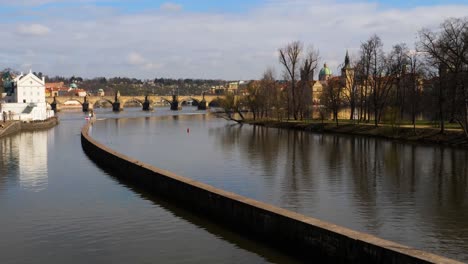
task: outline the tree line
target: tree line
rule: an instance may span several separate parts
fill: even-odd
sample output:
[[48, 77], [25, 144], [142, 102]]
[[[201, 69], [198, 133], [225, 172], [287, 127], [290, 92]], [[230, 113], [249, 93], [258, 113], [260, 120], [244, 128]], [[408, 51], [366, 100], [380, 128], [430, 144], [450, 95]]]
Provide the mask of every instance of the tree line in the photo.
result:
[[231, 113], [247, 107], [252, 113], [254, 119], [266, 118], [302, 120], [312, 118], [332, 118], [338, 125], [339, 113], [346, 109], [346, 118], [357, 123], [373, 123], [376, 127], [383, 122], [416, 124], [419, 119], [437, 123], [441, 133], [445, 132], [445, 122], [458, 123], [468, 137], [468, 18], [451, 18], [446, 20], [437, 29], [420, 29], [414, 50], [404, 43], [395, 44], [388, 51], [384, 51], [384, 44], [378, 35], [372, 35], [360, 45], [359, 51], [351, 61], [347, 55], [341, 67], [341, 76], [333, 76], [322, 84], [323, 88], [320, 94], [315, 94], [312, 81], [320, 60], [319, 51], [312, 47], [304, 48], [304, 44], [299, 41], [292, 42], [278, 49], [278, 58], [282, 71], [281, 81], [275, 80], [272, 68], [267, 69], [260, 80], [248, 83], [244, 96], [234, 100], [234, 96], [226, 98], [224, 105]]

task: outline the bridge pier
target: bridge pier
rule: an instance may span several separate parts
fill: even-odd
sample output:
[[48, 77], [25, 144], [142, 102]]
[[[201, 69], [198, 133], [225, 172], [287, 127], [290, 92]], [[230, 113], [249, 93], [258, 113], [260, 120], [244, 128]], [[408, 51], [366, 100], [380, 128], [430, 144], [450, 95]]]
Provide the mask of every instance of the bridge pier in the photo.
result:
[[82, 104], [82, 111], [84, 112], [88, 112], [89, 110], [89, 104], [87, 100], [87, 96], [84, 97], [84, 102]]
[[120, 102], [117, 101], [117, 102], [112, 103], [112, 110], [115, 112], [119, 112], [123, 110], [120, 106]]
[[176, 111], [179, 110], [178, 107], [178, 102], [176, 101], [174, 101], [170, 103], [170, 110]]
[[170, 110], [176, 111], [180, 109], [177, 108], [179, 107], [179, 103], [177, 99], [177, 97], [174, 93], [174, 95], [172, 95], [172, 101], [170, 103]]
[[57, 112], [57, 103], [55, 99], [55, 98], [54, 96], [54, 101], [49, 105], [51, 105], [51, 109], [55, 112]]
[[82, 111], [84, 112], [88, 112], [89, 110], [89, 103], [88, 102], [84, 102], [82, 105]]
[[200, 110], [206, 110], [207, 108], [207, 103], [203, 98], [203, 100], [199, 102], [197, 109]]
[[145, 100], [142, 105], [142, 109], [143, 111], [147, 111], [151, 110], [150, 101], [149, 103], [148, 96], [145, 96]]
[[202, 99], [199, 103], [197, 109], [200, 110], [206, 110], [207, 108], [207, 103], [205, 99], [205, 92], [202, 92]]
[[149, 111], [150, 109], [150, 103], [148, 102], [144, 102], [142, 108], [143, 111]]
[[112, 104], [112, 108], [114, 112], [119, 112], [123, 110], [120, 106], [121, 104], [119, 100], [120, 94], [120, 93], [118, 90], [116, 94], [115, 93], [114, 102]]

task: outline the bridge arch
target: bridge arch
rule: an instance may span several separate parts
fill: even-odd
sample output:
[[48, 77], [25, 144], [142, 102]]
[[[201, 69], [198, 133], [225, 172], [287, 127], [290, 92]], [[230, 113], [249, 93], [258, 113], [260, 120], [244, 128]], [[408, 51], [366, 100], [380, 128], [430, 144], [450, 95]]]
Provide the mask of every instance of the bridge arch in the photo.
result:
[[84, 101], [82, 101], [76, 98], [71, 98], [67, 99], [64, 99], [60, 101], [58, 100], [56, 100], [57, 104], [67, 104], [69, 102], [77, 102], [81, 105], [83, 105]]
[[[123, 107], [125, 107], [127, 103], [134, 102], [138, 103], [141, 106], [143, 106], [144, 101], [141, 100], [136, 98], [131, 98], [121, 101], [122, 108]], [[151, 105], [151, 102], [150, 103]]]
[[97, 99], [93, 101], [89, 101], [89, 104], [92, 105], [93, 108], [96, 108], [96, 105], [99, 103], [105, 102], [109, 104], [111, 107], [113, 103], [111, 100], [104, 98], [100, 98], [98, 99]]
[[210, 107], [221, 107], [221, 99], [219, 98], [216, 98], [212, 99], [210, 102], [209, 100], [208, 107], [212, 108]]
[[190, 97], [184, 97], [178, 100], [180, 105], [184, 105], [184, 102], [192, 101], [192, 106], [198, 106], [201, 100], [199, 100], [193, 97], [189, 96]]
[[171, 103], [171, 101], [163, 97], [160, 98], [161, 102], [164, 102], [170, 105]]

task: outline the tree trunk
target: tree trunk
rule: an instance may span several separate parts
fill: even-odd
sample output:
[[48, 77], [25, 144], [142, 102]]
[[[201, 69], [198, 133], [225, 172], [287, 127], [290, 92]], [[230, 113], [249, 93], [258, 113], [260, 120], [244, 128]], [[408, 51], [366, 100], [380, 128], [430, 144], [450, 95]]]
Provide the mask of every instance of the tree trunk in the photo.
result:
[[444, 101], [444, 97], [442, 89], [442, 82], [440, 74], [439, 77], [439, 93], [438, 97], [439, 109], [440, 129], [440, 134], [444, 134], [445, 132], [444, 116], [443, 109]]
[[338, 119], [338, 112], [336, 109], [334, 112], [334, 116], [336, 124], [336, 126], [340, 125], [337, 123], [339, 122]]

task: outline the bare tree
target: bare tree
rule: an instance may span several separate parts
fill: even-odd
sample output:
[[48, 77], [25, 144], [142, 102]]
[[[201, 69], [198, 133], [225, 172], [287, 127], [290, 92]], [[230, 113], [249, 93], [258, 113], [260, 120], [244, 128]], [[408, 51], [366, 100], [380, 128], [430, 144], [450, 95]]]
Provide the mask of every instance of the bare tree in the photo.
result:
[[295, 41], [290, 43], [284, 47], [279, 49], [279, 62], [283, 65], [285, 69], [285, 73], [288, 78], [290, 82], [290, 92], [288, 92], [288, 118], [289, 116], [289, 111], [292, 111], [294, 119], [297, 120], [298, 118], [297, 103], [296, 93], [297, 95], [296, 83], [298, 70], [300, 62], [300, 57], [303, 47], [302, 43], [299, 41]]
[[[444, 21], [441, 25], [439, 30], [435, 32], [427, 29], [422, 29], [419, 33], [418, 49], [426, 53], [428, 61], [433, 68], [437, 69], [438, 74], [439, 86], [438, 100], [439, 104], [439, 114], [441, 133], [444, 133], [445, 125], [444, 127], [445, 115], [444, 111], [446, 98], [450, 99], [449, 110], [449, 119], [452, 121], [457, 121], [464, 130], [468, 137], [468, 96], [466, 75], [468, 70], [467, 62], [468, 46], [468, 18], [459, 19], [453, 18]], [[443, 91], [445, 86], [447, 91]]]
[[[235, 95], [233, 94], [227, 93], [223, 99], [220, 99], [220, 105], [224, 110], [226, 115], [226, 119], [234, 121], [240, 123], [245, 119], [241, 111], [240, 107], [241, 103]], [[241, 119], [240, 120], [233, 117], [235, 113], [239, 114], [239, 115]]]
[[[301, 42], [295, 41], [280, 49], [279, 50], [279, 61], [284, 67], [285, 79], [289, 81], [289, 89], [287, 90], [288, 118], [291, 112], [295, 120], [304, 118], [312, 103], [313, 96], [310, 82], [313, 78], [313, 74], [317, 67], [319, 58], [319, 52], [311, 46], [304, 55], [303, 53], [303, 46]], [[298, 75], [300, 79], [298, 83]]]
[[381, 44], [380, 38], [375, 35], [367, 41], [361, 44], [360, 54], [361, 76], [361, 83], [359, 91], [359, 100], [360, 98], [359, 106], [359, 110], [360, 114], [359, 121], [370, 121], [370, 99], [369, 97], [371, 89], [370, 84], [372, 69], [372, 64], [373, 52], [376, 48], [376, 44]]
[[446, 65], [446, 61], [442, 53], [441, 45], [440, 45], [437, 34], [427, 29], [424, 29], [419, 32], [419, 37], [418, 48], [421, 52], [425, 52], [427, 55], [428, 64], [432, 66], [436, 70], [438, 83], [437, 88], [437, 98], [439, 114], [438, 118], [440, 123], [440, 133], [445, 133], [445, 100], [446, 96], [443, 87], [443, 71], [444, 65]]
[[263, 98], [264, 93], [261, 92], [262, 88], [260, 82], [256, 81], [251, 81], [247, 86], [247, 93], [243, 99], [244, 102], [251, 112], [253, 116], [253, 120], [256, 120], [259, 116], [263, 107], [263, 105], [265, 102], [265, 98]]
[[[383, 50], [383, 44], [381, 40], [377, 35], [374, 35], [361, 45], [361, 61], [363, 68], [363, 85], [364, 93], [361, 92], [361, 111], [364, 110], [367, 114], [367, 121], [370, 120], [370, 111], [372, 106], [375, 126], [378, 126], [383, 114], [384, 109], [388, 102], [388, 98], [392, 88], [395, 75], [397, 68], [394, 67], [393, 58], [392, 56], [386, 56]], [[362, 109], [364, 105], [366, 109]], [[363, 100], [366, 104], [363, 105]]]
[[422, 84], [425, 73], [425, 68], [420, 59], [421, 54], [415, 51], [409, 51], [406, 55], [407, 65], [409, 65], [405, 69], [402, 86], [404, 86], [405, 91], [408, 91], [408, 99], [406, 100], [408, 103], [407, 107], [410, 109], [411, 119], [413, 126], [414, 133], [416, 130], [416, 115], [419, 110], [421, 97], [422, 88]]
[[338, 127], [338, 113], [342, 106], [342, 101], [343, 99], [341, 95], [342, 94], [343, 84], [341, 80], [337, 78], [331, 78], [328, 82], [323, 88], [322, 96], [321, 100], [326, 108], [331, 112], [333, 116], [333, 120], [335, 121]]
[[408, 83], [405, 79], [405, 74], [406, 76], [408, 70], [409, 64], [408, 58], [409, 50], [405, 43], [399, 43], [401, 44], [394, 45], [391, 54], [393, 67], [395, 72], [395, 93], [393, 98], [393, 102], [394, 106], [398, 109], [399, 114], [398, 119], [403, 120], [404, 118], [405, 108], [407, 104], [408, 92]]
[[[314, 73], [318, 66], [319, 54], [318, 50], [317, 50], [312, 47], [310, 47], [307, 52], [304, 59], [301, 61], [300, 74], [300, 79], [298, 92], [297, 97], [298, 95], [298, 110], [302, 120], [307, 111], [312, 108], [313, 91], [311, 86], [311, 82], [309, 82], [313, 80]], [[311, 116], [313, 119], [313, 111]]]
[[263, 106], [262, 115], [268, 118], [272, 116], [272, 109], [278, 110], [280, 106], [279, 92], [274, 75], [274, 71], [273, 68], [267, 68], [263, 74], [260, 84], [262, 97], [264, 101]]

